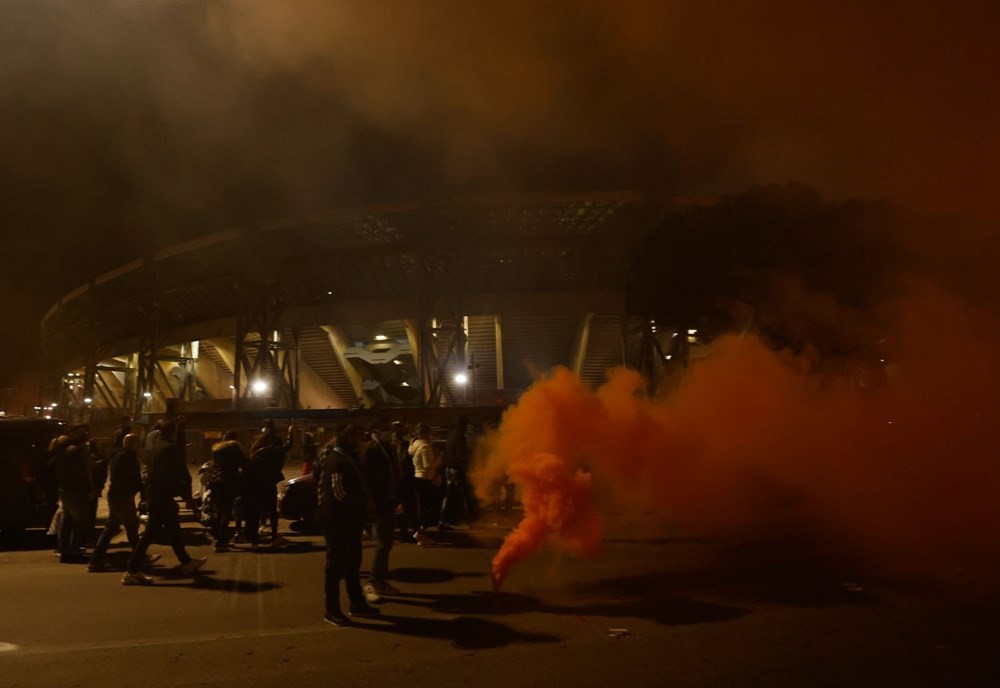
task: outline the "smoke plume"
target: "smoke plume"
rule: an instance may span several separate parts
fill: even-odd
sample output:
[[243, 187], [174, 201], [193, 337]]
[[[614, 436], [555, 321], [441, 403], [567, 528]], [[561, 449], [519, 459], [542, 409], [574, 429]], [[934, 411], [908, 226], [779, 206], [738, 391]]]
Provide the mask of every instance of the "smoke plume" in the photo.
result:
[[1000, 367], [995, 352], [1000, 341], [995, 315], [928, 285], [893, 304], [894, 326], [885, 338], [887, 384], [861, 386], [841, 376], [819, 378], [810, 362], [767, 348], [756, 336], [727, 335], [714, 341], [709, 357], [695, 362], [677, 387], [665, 397], [646, 396], [645, 382], [635, 371], [616, 369], [602, 388], [591, 392], [568, 370], [558, 369], [531, 389], [506, 414], [489, 447], [477, 481], [483, 491], [505, 473], [524, 490], [524, 519], [506, 540], [493, 561], [494, 586], [498, 587], [517, 562], [548, 545], [586, 557], [600, 553], [603, 515], [625, 504], [653, 510], [681, 532], [739, 541], [781, 533], [800, 533], [875, 570], [888, 570], [904, 562], [912, 569], [946, 574], [959, 568], [993, 572], [1000, 561], [995, 535], [1000, 527], [1000, 438], [995, 428]]

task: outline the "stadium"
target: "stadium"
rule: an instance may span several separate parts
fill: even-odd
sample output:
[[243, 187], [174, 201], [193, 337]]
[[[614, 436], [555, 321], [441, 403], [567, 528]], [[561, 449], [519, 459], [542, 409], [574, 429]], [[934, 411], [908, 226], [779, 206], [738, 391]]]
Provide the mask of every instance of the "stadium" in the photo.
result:
[[603, 381], [607, 368], [623, 364], [641, 366], [653, 326], [629, 311], [625, 282], [630, 251], [663, 213], [636, 192], [473, 195], [432, 204], [402, 204], [355, 208], [219, 232], [157, 251], [92, 279], [55, 303], [41, 322], [45, 404], [39, 411], [80, 421], [110, 422], [125, 414], [139, 418], [174, 412], [202, 418], [202, 425], [230, 426], [234, 414], [246, 417], [323, 417], [357, 413], [428, 414], [439, 408], [497, 415], [546, 371], [559, 364], [574, 370], [591, 386]]

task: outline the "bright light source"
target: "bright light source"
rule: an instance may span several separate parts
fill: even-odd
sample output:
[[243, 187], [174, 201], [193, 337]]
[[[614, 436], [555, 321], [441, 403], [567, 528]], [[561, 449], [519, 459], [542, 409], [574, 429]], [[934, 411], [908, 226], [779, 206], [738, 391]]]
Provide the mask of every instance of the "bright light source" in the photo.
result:
[[396, 365], [401, 365], [403, 364], [402, 361], [398, 360], [399, 359], [394, 359], [392, 362]]
[[229, 385], [229, 389], [234, 390], [235, 390], [235, 385]]
[[86, 404], [91, 404], [93, 400], [91, 397], [85, 397], [82, 401]]
[[468, 381], [468, 376], [464, 373], [459, 373], [455, 374], [454, 378], [454, 382], [459, 385], [465, 385]]
[[403, 381], [400, 386], [403, 387], [407, 387], [411, 386], [407, 383], [409, 382]]
[[687, 332], [688, 335], [696, 335], [698, 332], [698, 330], [696, 329], [688, 329]]
[[142, 393], [145, 398], [150, 398], [153, 396], [151, 391], [146, 391]]
[[388, 339], [389, 338], [385, 335], [381, 334], [378, 334], [374, 337], [376, 341], [384, 341]]
[[262, 394], [267, 392], [269, 388], [269, 384], [263, 380], [256, 380], [251, 384], [252, 391], [256, 394]]
[[665, 359], [669, 361], [670, 360], [672, 359], [672, 355], [669, 354], [665, 356]]

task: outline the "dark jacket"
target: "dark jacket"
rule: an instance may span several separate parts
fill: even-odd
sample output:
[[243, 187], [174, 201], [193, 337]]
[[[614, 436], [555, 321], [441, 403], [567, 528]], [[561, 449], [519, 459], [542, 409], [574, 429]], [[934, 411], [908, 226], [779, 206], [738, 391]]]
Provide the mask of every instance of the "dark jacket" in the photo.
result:
[[54, 456], [52, 462], [59, 492], [77, 492], [90, 493], [94, 490], [91, 462], [86, 452], [81, 446], [73, 444], [67, 446]]
[[285, 449], [279, 445], [265, 445], [253, 452], [247, 463], [246, 476], [251, 487], [265, 490], [273, 490], [275, 484], [284, 479], [283, 472], [283, 466], [285, 454]]
[[458, 425], [450, 430], [446, 440], [443, 463], [444, 467], [454, 468], [464, 473], [467, 471], [469, 462], [469, 451], [467, 442], [465, 436], [465, 427]]
[[369, 491], [377, 512], [384, 514], [393, 514], [398, 503], [399, 485], [398, 469], [392, 455], [392, 447], [379, 436], [373, 436], [372, 441], [365, 453], [363, 461], [363, 469]]
[[141, 469], [137, 454], [134, 450], [121, 449], [110, 458], [109, 468], [110, 485], [108, 491], [108, 499], [124, 499], [133, 498], [138, 493], [143, 493]]
[[181, 448], [176, 444], [168, 441], [161, 436], [155, 441], [150, 455], [146, 494], [149, 501], [155, 502], [171, 501], [178, 496], [186, 500], [191, 500], [191, 477], [184, 460], [184, 454]]
[[214, 483], [237, 483], [247, 468], [247, 459], [238, 440], [226, 440], [212, 445], [212, 463], [210, 481]]
[[370, 500], [357, 453], [352, 447], [328, 444], [324, 449], [323, 454], [317, 464], [316, 476], [317, 488], [317, 503], [320, 515], [326, 523], [353, 528], [362, 529], [366, 521]]

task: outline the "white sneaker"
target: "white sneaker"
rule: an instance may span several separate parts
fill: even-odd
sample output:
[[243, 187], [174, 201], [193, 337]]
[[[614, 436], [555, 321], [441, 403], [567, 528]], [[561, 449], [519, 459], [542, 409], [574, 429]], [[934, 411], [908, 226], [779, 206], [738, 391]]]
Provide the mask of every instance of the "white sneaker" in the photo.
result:
[[381, 603], [383, 599], [373, 584], [368, 583], [363, 586], [363, 593], [365, 598], [368, 603], [375, 604]]
[[183, 575], [188, 575], [192, 574], [202, 567], [207, 562], [207, 558], [195, 558], [178, 567], [178, 571]]
[[132, 585], [152, 585], [154, 581], [151, 577], [141, 572], [134, 573], [125, 573], [122, 579], [122, 583], [127, 586]]

